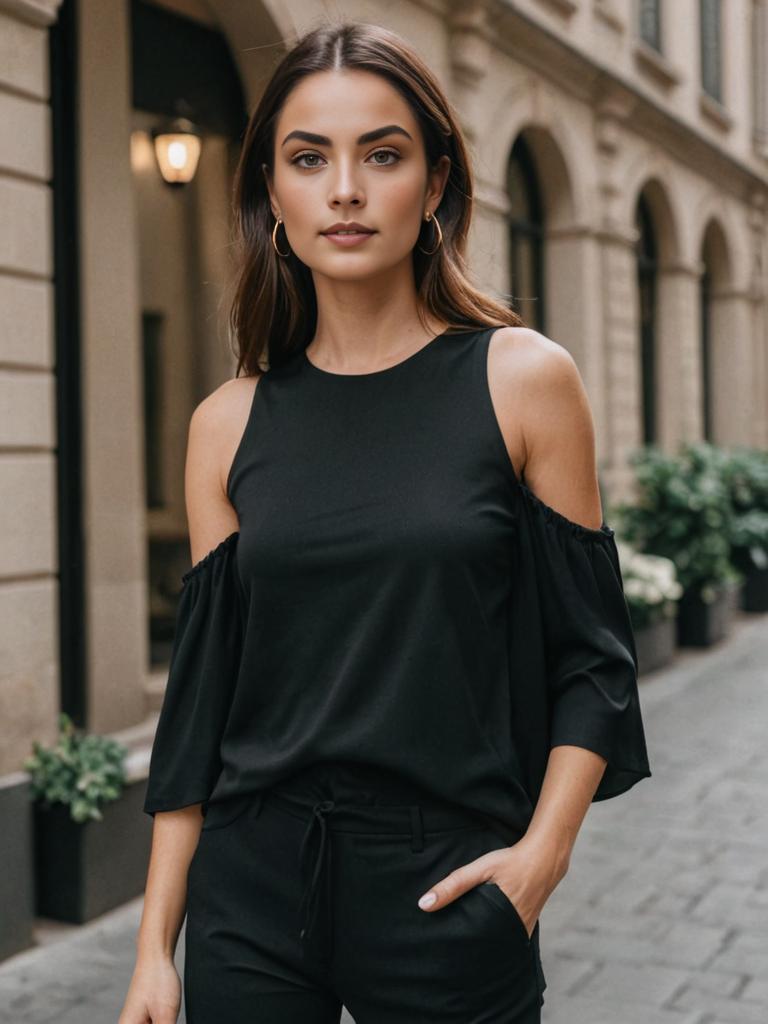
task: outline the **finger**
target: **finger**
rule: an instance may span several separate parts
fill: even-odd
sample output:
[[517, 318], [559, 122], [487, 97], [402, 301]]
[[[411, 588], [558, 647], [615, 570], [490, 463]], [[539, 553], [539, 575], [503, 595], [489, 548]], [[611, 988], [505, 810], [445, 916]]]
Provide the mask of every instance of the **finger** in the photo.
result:
[[480, 881], [474, 864], [460, 866], [433, 886], [418, 899], [418, 906], [423, 910], [430, 911], [441, 908], [454, 900], [467, 891]]

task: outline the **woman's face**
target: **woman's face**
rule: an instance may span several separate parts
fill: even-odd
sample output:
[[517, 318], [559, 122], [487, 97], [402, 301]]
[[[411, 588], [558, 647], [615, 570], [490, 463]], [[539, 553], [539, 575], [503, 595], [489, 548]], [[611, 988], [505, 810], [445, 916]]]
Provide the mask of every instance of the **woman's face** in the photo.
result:
[[[449, 157], [443, 156], [434, 172], [429, 171], [420, 127], [407, 102], [385, 79], [369, 71], [347, 70], [316, 72], [304, 78], [290, 93], [276, 122], [273, 181], [265, 169], [273, 213], [285, 221], [277, 236], [278, 249], [285, 250], [284, 227], [290, 248], [311, 270], [338, 280], [361, 280], [410, 259], [426, 210], [436, 211], [450, 167]], [[335, 223], [355, 221], [373, 232], [352, 245], [333, 240], [325, 234]], [[434, 247], [434, 227], [424, 228], [423, 247]]]

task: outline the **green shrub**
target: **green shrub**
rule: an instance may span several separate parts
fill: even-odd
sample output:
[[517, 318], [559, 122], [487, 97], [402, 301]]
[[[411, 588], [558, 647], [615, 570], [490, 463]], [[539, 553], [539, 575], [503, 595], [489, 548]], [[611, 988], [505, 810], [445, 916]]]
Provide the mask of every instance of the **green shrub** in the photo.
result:
[[79, 823], [89, 819], [102, 820], [100, 803], [118, 799], [125, 781], [124, 759], [128, 749], [111, 739], [100, 735], [86, 734], [76, 728], [67, 713], [60, 713], [59, 718], [59, 739], [53, 747], [47, 748], [33, 740], [33, 755], [24, 760], [23, 768], [30, 773], [33, 799], [40, 800], [47, 806], [54, 803], [70, 805], [70, 818]]
[[725, 477], [734, 511], [734, 521], [731, 539], [731, 560], [744, 573], [768, 567], [768, 452], [752, 448], [740, 447], [730, 451], [725, 463]]
[[686, 593], [697, 593], [704, 602], [712, 602], [722, 584], [736, 582], [744, 578], [730, 560], [735, 516], [725, 472], [728, 455], [725, 451], [705, 442], [682, 444], [677, 455], [666, 454], [653, 444], [633, 452], [629, 462], [635, 467], [638, 498], [634, 503], [618, 505], [615, 512], [621, 525], [621, 536], [640, 551], [669, 558], [674, 562], [678, 579]]

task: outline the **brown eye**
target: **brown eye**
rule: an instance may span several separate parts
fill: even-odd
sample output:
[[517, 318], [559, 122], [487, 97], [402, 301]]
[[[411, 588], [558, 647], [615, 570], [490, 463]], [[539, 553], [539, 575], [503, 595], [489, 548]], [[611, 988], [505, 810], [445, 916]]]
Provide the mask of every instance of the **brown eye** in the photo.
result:
[[381, 166], [387, 166], [392, 165], [400, 160], [399, 154], [393, 151], [384, 149], [376, 150], [372, 155], [373, 157], [382, 156], [389, 156], [395, 158], [391, 164], [376, 160], [374, 162]]
[[293, 166], [293, 164], [306, 167], [315, 167], [320, 165], [313, 163], [308, 165], [304, 164], [299, 164], [299, 160], [310, 159], [314, 159], [320, 156], [316, 153], [307, 152], [298, 154], [290, 161]]

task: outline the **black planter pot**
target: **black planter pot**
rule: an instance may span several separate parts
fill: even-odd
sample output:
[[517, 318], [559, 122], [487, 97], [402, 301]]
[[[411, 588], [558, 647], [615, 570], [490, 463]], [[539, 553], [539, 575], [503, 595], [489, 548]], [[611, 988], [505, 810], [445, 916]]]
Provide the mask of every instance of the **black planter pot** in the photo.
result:
[[638, 674], [641, 675], [655, 670], [670, 662], [674, 656], [676, 645], [676, 622], [674, 618], [662, 618], [655, 622], [634, 631], [638, 660]]
[[147, 780], [126, 784], [119, 799], [102, 806], [103, 820], [77, 823], [70, 818], [69, 806], [55, 803], [46, 808], [39, 801], [34, 804], [35, 910], [37, 915], [71, 923], [84, 923], [139, 895], [144, 891], [152, 836], [152, 819], [142, 811]]
[[677, 632], [677, 641], [682, 646], [709, 646], [723, 639], [729, 632], [734, 613], [738, 605], [738, 594], [741, 588], [737, 585], [723, 584], [719, 589], [715, 600], [710, 603], [702, 602], [697, 592], [685, 591], [678, 603]]
[[0, 841], [0, 938], [0, 961], [34, 945], [34, 918], [33, 835], [29, 776], [20, 770], [0, 779], [0, 819], [4, 823]]
[[741, 606], [743, 610], [751, 612], [761, 612], [768, 611], [768, 568], [762, 569], [753, 568], [746, 575], [742, 590], [742, 601]]

